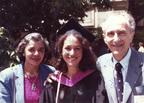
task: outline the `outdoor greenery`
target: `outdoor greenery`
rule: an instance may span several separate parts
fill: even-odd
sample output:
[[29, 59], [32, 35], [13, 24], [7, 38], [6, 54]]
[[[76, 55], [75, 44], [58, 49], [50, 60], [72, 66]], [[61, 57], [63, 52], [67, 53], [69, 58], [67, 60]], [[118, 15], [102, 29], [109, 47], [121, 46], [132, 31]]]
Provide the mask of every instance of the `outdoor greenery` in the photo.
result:
[[91, 7], [96, 6], [100, 8], [108, 8], [109, 4], [109, 0], [0, 0], [0, 19], [1, 35], [0, 42], [1, 46], [0, 51], [0, 58], [1, 56], [0, 63], [0, 67], [3, 68], [10, 66], [8, 65], [14, 64], [17, 59], [15, 58], [14, 47], [27, 32], [31, 32], [36, 31], [42, 33], [51, 42], [56, 32], [61, 26], [60, 20], [67, 20], [71, 18], [72, 17], [76, 18], [78, 20], [82, 20], [83, 17], [86, 16], [85, 11], [89, 10]]
[[108, 1], [110, 0], [0, 0], [0, 26], [2, 26], [9, 30], [9, 31], [12, 36], [13, 37], [17, 39], [20, 35], [20, 33], [26, 32], [37, 31], [42, 33], [45, 34], [48, 39], [52, 38], [51, 37], [51, 35], [53, 35], [61, 25], [59, 21], [62, 20], [67, 20], [71, 18], [72, 17], [74, 17], [80, 20], [85, 16], [85, 11], [89, 9], [93, 6], [97, 6], [101, 8], [106, 8], [108, 5]]
[[15, 54], [14, 50], [13, 41], [10, 36], [10, 34], [9, 36], [7, 30], [2, 27], [0, 29], [0, 70], [9, 66], [11, 66], [15, 64], [16, 62], [17, 64], [19, 60]]
[[[42, 33], [51, 43], [57, 31], [62, 25], [63, 24], [59, 21], [65, 21], [71, 18], [72, 17], [76, 18], [78, 21], [82, 21], [84, 16], [86, 16], [85, 12], [93, 7], [97, 7], [101, 9], [107, 9], [111, 7], [110, 2], [110, 0], [0, 0], [0, 51], [0, 58], [1, 56], [0, 63], [0, 68], [3, 68], [2, 69], [11, 65], [13, 65], [18, 62], [18, 58], [16, 56], [14, 51], [15, 47], [20, 40], [26, 33], [36, 31]], [[144, 0], [129, 0], [129, 10], [134, 16], [136, 20], [136, 22], [138, 22], [144, 18], [144, 12], [143, 14], [144, 6]]]

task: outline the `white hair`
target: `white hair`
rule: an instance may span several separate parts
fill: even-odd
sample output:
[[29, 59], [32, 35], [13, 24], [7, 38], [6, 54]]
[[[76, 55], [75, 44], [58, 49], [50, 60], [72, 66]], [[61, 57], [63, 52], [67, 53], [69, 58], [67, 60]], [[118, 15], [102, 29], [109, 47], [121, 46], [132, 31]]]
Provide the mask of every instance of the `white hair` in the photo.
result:
[[113, 22], [119, 22], [119, 21], [127, 24], [127, 25], [133, 33], [135, 30], [135, 21], [131, 14], [130, 14], [125, 11], [121, 12], [111, 12], [109, 13], [107, 18], [106, 19], [101, 25], [103, 32], [105, 32], [105, 31], [109, 25], [113, 25]]

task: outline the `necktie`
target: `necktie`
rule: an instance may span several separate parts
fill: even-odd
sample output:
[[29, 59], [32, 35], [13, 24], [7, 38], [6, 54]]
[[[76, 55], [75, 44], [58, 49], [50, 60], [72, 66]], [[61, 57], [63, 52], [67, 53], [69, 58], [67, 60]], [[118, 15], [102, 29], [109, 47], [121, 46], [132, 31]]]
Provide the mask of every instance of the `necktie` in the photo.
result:
[[118, 100], [118, 103], [121, 103], [122, 102], [123, 94], [123, 78], [121, 68], [122, 70], [122, 65], [120, 63], [116, 63], [115, 67], [116, 73], [115, 78], [115, 82], [116, 92]]

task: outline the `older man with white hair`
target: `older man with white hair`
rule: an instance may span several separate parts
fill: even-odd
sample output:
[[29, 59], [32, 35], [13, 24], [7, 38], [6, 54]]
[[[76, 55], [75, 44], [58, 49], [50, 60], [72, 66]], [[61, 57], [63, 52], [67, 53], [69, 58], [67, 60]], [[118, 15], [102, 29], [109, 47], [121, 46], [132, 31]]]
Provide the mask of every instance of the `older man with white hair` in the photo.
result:
[[97, 66], [98, 66], [103, 76], [105, 83], [106, 90], [108, 94], [109, 102], [112, 103], [143, 103], [144, 101], [144, 65], [143, 67], [144, 59], [144, 54], [131, 49], [131, 44], [134, 37], [135, 31], [135, 23], [134, 19], [129, 13], [125, 12], [112, 12], [107, 18], [105, 22], [101, 25], [103, 32], [103, 36], [104, 40], [111, 52], [111, 53], [106, 54], [99, 57], [97, 62]]

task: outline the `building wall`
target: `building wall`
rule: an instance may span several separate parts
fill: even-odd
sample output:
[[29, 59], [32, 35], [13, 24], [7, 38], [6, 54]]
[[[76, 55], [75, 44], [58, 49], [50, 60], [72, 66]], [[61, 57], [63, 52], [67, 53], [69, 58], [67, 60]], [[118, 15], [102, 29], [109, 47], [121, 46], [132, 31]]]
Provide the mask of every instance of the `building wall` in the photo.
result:
[[87, 28], [92, 29], [98, 28], [103, 21], [104, 21], [107, 16], [111, 11], [118, 12], [122, 12], [124, 10], [128, 10], [128, 0], [111, 0], [111, 4], [112, 8], [111, 10], [98, 10], [96, 7], [91, 9], [92, 10], [87, 11], [86, 14], [88, 16], [84, 17], [84, 21], [82, 22], [79, 23]]

